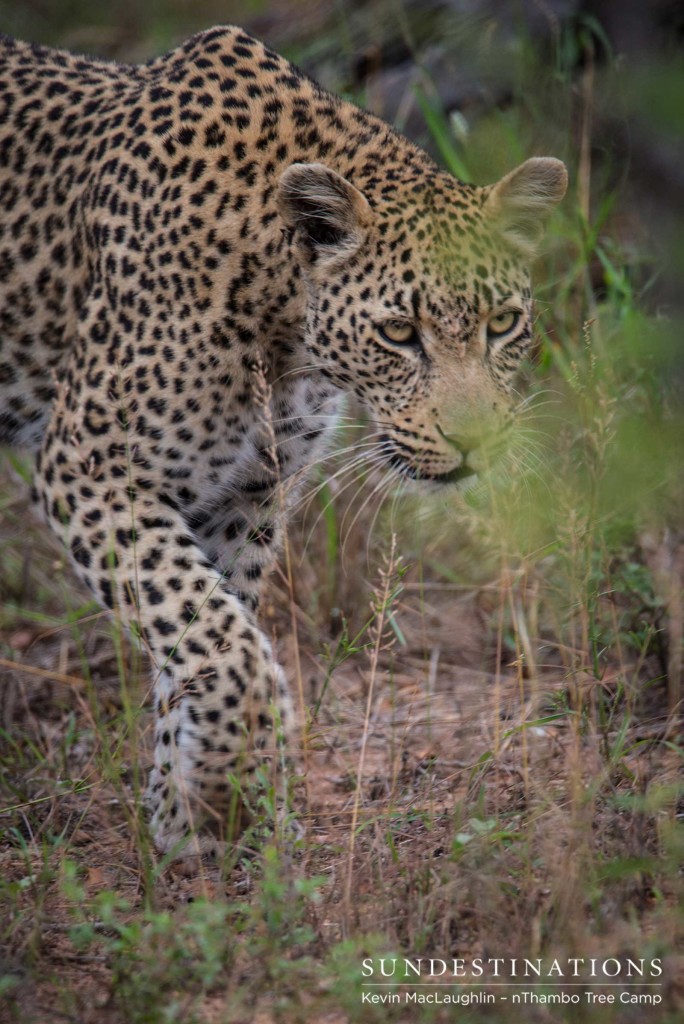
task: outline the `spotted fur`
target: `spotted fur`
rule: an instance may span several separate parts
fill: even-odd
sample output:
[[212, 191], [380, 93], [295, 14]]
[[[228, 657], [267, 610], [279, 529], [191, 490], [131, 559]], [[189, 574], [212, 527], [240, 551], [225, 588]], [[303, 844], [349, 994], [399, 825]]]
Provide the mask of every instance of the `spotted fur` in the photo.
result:
[[494, 187], [478, 188], [455, 181], [383, 121], [323, 91], [296, 68], [236, 27], [203, 31], [176, 50], [141, 67], [106, 63], [3, 38], [0, 42], [0, 439], [36, 448], [35, 497], [52, 527], [67, 545], [77, 571], [100, 601], [138, 632], [153, 661], [156, 740], [148, 797], [158, 848], [175, 850], [202, 821], [223, 816], [231, 798], [230, 778], [274, 757], [273, 705], [287, 735], [293, 716], [284, 680], [255, 617], [263, 578], [273, 561], [294, 484], [325, 451], [344, 392], [354, 392], [365, 406], [378, 436], [375, 454], [402, 476], [435, 485], [458, 481], [478, 470], [479, 451], [505, 420], [512, 377], [530, 340], [529, 259], [546, 216], [565, 191], [564, 166], [553, 159], [533, 158]]

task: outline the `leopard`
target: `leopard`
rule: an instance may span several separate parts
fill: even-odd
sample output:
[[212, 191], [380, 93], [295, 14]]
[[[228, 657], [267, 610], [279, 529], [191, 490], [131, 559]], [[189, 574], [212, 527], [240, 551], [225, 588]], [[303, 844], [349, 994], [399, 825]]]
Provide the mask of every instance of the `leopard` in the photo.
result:
[[534, 338], [530, 270], [549, 217], [567, 189], [567, 168], [554, 157], [533, 156], [491, 186], [461, 182], [378, 116], [330, 92], [240, 27], [221, 26], [200, 32], [167, 54], [138, 65], [101, 60], [2, 36], [0, 52], [0, 442], [26, 448], [36, 460], [30, 492], [37, 511], [65, 546], [77, 575], [104, 608], [119, 619], [150, 656], [154, 744], [145, 799], [155, 845], [161, 854], [214, 850], [241, 782], [268, 774], [294, 742], [297, 714], [272, 642], [257, 614], [265, 580], [275, 562], [303, 480], [333, 452], [349, 396], [364, 409], [370, 431], [364, 459], [408, 486], [442, 492], [465, 487], [484, 472], [514, 416], [517, 374]]

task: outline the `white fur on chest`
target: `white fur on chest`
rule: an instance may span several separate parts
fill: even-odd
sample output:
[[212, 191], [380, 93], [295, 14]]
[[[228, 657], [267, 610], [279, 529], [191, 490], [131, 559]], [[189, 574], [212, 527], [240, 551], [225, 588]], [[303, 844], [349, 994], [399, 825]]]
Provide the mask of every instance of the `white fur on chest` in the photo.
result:
[[210, 558], [223, 569], [241, 561], [247, 535], [263, 528], [265, 524], [278, 526], [312, 471], [332, 447], [344, 397], [321, 378], [294, 377], [273, 387], [268, 405], [252, 407], [237, 441], [235, 430], [230, 440], [212, 449], [194, 468], [197, 498], [188, 512], [190, 521]]
[[339, 417], [342, 395], [328, 386], [309, 379], [301, 379], [274, 389], [269, 407], [252, 409], [248, 428], [238, 445], [232, 447], [231, 455], [234, 461], [216, 476], [216, 484], [219, 491], [227, 489], [240, 493], [245, 486], [274, 478], [290, 493], [331, 446]]

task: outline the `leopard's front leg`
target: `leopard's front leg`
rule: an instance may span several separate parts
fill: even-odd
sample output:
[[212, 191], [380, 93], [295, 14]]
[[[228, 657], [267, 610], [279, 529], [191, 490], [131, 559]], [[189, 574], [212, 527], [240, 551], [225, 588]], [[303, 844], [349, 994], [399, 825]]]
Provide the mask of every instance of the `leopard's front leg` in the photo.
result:
[[[161, 851], [179, 850], [208, 818], [220, 823], [234, 802], [231, 776], [250, 777], [260, 765], [273, 765], [279, 751], [272, 707], [277, 706], [283, 736], [292, 731], [293, 715], [283, 675], [245, 600], [232, 592], [226, 578], [207, 560], [180, 513], [162, 502], [152, 489], [139, 489], [133, 479], [125, 486], [113, 465], [99, 465], [95, 471], [69, 446], [63, 446], [54, 432], [42, 459], [36, 487], [54, 529], [68, 544], [77, 570], [100, 601], [140, 633], [153, 663], [153, 690], [156, 716], [154, 762], [147, 794], [156, 844]], [[212, 840], [193, 837], [190, 852], [210, 848]], [[77, 511], [72, 509], [67, 493], [80, 495]]]
[[279, 744], [291, 730], [292, 712], [283, 673], [272, 657], [270, 646], [238, 599], [232, 599], [213, 607], [224, 639], [214, 645], [214, 627], [190, 628], [171, 656], [174, 666], [168, 664], [157, 673], [154, 690], [156, 709], [154, 763], [146, 793], [156, 845], [162, 851], [185, 848], [187, 835], [194, 835], [189, 851], [213, 849], [214, 841], [207, 833], [196, 835], [196, 829], [204, 823], [213, 824], [222, 832], [231, 824], [225, 818], [239, 802], [232, 780], [248, 786], [257, 768], [278, 770]]
[[[154, 615], [144, 628], [150, 648], [156, 652], [154, 693], [156, 715], [153, 769], [148, 783], [147, 798], [156, 845], [163, 851], [184, 847], [187, 835], [194, 835], [189, 851], [212, 849], [214, 841], [207, 833], [196, 835], [196, 829], [205, 822], [225, 831], [227, 815], [237, 806], [233, 778], [248, 787], [257, 769], [279, 771], [279, 743], [292, 731], [293, 717], [283, 672], [274, 660], [268, 640], [257, 627], [251, 612], [238, 597], [228, 592], [221, 576], [203, 566], [200, 558], [187, 572], [187, 586], [173, 591], [173, 601], [154, 606]], [[171, 557], [188, 565], [189, 547]], [[178, 614], [184, 623], [179, 634], [176, 626]]]

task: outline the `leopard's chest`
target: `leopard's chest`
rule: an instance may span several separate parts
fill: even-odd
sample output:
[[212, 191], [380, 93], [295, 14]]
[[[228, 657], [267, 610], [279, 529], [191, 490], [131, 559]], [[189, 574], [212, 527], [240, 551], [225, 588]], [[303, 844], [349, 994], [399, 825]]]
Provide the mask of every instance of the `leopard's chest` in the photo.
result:
[[201, 442], [182, 459], [182, 466], [168, 466], [166, 483], [189, 524], [211, 546], [213, 558], [225, 545], [226, 523], [237, 518], [255, 526], [287, 510], [311, 471], [331, 446], [340, 410], [341, 395], [322, 379], [296, 379], [273, 385], [270, 393], [257, 394], [249, 407], [230, 408], [223, 424], [218, 423], [209, 446]]

